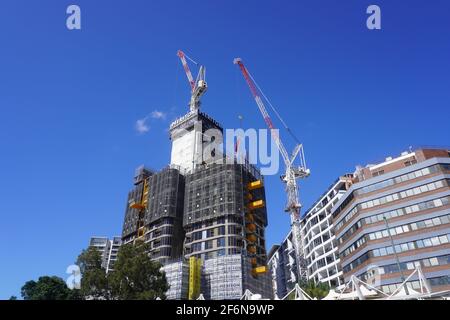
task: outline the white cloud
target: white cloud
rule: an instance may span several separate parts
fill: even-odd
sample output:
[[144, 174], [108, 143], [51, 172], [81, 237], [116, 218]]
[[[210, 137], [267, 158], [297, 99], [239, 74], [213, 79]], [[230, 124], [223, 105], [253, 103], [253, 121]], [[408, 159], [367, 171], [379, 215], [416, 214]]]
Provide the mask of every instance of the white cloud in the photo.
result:
[[166, 118], [166, 114], [163, 112], [156, 110], [155, 110], [150, 114], [153, 119], [164, 119]]
[[156, 110], [155, 110], [143, 118], [136, 121], [135, 125], [135, 129], [139, 134], [143, 134], [148, 132], [150, 130], [150, 126], [147, 122], [149, 118], [154, 119], [160, 120], [164, 120], [167, 116], [166, 113]]
[[137, 120], [135, 124], [135, 128], [138, 133], [143, 134], [149, 131], [150, 128], [148, 124], [146, 124], [147, 118], [149, 117], [145, 117], [145, 118]]

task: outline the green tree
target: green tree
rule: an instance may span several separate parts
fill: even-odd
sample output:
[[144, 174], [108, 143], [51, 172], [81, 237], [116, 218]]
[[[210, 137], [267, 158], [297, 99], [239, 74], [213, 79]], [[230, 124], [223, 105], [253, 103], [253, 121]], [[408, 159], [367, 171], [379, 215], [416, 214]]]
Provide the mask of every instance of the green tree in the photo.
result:
[[111, 290], [112, 297], [115, 299], [132, 300], [152, 300], [158, 298], [165, 299], [165, 293], [169, 287], [164, 273], [160, 271], [161, 264], [150, 260], [148, 256], [148, 245], [144, 243], [140, 242], [134, 245], [130, 244], [124, 245], [119, 249], [117, 261], [114, 266], [114, 270], [108, 278]]
[[21, 294], [24, 300], [67, 300], [72, 298], [73, 294], [66, 284], [63, 279], [55, 276], [41, 276], [37, 282], [33, 280], [26, 282], [21, 289]]
[[9, 300], [17, 300], [17, 296], [14, 296], [14, 295], [10, 297]]
[[78, 257], [76, 264], [80, 267], [81, 277], [82, 275], [81, 281], [80, 296], [85, 299], [110, 299], [110, 292], [106, 272], [104, 268], [102, 268], [102, 258], [100, 253], [96, 248], [91, 247], [83, 251]]
[[330, 289], [328, 285], [324, 283], [320, 283], [316, 284], [313, 280], [311, 280], [307, 281], [299, 282], [299, 286], [312, 298], [322, 299], [323, 298], [329, 293], [329, 289]]

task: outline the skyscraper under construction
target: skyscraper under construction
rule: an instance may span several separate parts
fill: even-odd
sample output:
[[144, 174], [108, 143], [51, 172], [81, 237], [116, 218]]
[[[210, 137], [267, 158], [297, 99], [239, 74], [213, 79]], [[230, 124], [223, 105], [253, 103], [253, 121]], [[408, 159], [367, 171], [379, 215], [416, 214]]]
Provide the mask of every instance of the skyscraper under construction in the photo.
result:
[[143, 167], [137, 169], [134, 182], [135, 186], [129, 193], [122, 233], [122, 239], [125, 244], [141, 239], [150, 244], [149, 257], [162, 263], [170, 286], [167, 296], [173, 299], [196, 299], [201, 293], [207, 299], [239, 299], [247, 289], [266, 298], [272, 298], [270, 278], [266, 271], [267, 258], [265, 244], [265, 228], [267, 224], [267, 214], [265, 200], [264, 180], [258, 169], [245, 161], [238, 162], [233, 155], [224, 155], [221, 150], [212, 146], [217, 134], [221, 135], [223, 131], [222, 126], [209, 116], [199, 110], [199, 96], [207, 89], [202, 66], [193, 89], [189, 113], [170, 124], [170, 138], [172, 142], [171, 161], [168, 167], [158, 172], [151, 171]]

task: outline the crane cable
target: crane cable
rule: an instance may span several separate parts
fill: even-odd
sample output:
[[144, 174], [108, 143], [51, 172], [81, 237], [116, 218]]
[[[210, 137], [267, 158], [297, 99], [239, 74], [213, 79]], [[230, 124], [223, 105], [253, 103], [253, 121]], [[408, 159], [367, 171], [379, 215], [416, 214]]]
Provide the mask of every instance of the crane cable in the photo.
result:
[[247, 71], [247, 72], [250, 77], [259, 91], [267, 102], [277, 117], [294, 140], [299, 144], [301, 144], [301, 143], [297, 137], [295, 135], [290, 129], [282, 118], [281, 116], [275, 108], [270, 101], [266, 96], [248, 70]]
[[183, 52], [184, 56], [189, 60], [196, 65], [198, 65], [198, 63], [192, 59], [187, 55]]

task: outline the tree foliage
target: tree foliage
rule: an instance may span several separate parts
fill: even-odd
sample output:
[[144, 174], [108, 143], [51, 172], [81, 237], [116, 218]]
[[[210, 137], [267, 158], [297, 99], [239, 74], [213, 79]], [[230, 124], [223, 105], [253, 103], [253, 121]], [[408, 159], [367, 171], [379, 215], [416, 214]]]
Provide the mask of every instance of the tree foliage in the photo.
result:
[[160, 271], [161, 266], [158, 262], [151, 261], [147, 254], [148, 250], [148, 245], [141, 242], [134, 245], [130, 244], [124, 245], [119, 249], [117, 261], [114, 266], [114, 270], [108, 278], [111, 290], [111, 294], [114, 299], [133, 300], [152, 300], [158, 298], [165, 299], [165, 293], [169, 287], [164, 273]]
[[320, 283], [320, 281], [317, 285], [313, 280], [308, 280], [310, 281], [299, 282], [299, 286], [312, 298], [322, 299], [323, 298], [327, 295], [328, 295], [330, 289], [328, 285], [324, 283]]
[[63, 279], [55, 276], [42, 276], [36, 281], [32, 280], [25, 283], [21, 290], [21, 294], [24, 300], [68, 300], [77, 299], [77, 293], [69, 289]]
[[165, 275], [161, 270], [161, 264], [151, 260], [148, 255], [148, 245], [143, 243], [122, 245], [119, 250], [117, 260], [114, 266], [114, 271], [107, 274], [105, 270], [102, 266], [102, 259], [98, 250], [92, 247], [82, 251], [77, 260], [77, 264], [80, 268], [81, 276], [81, 288], [72, 290], [68, 288], [64, 280], [58, 277], [43, 276], [36, 281], [32, 280], [25, 283], [21, 290], [22, 297], [26, 300], [64, 300], [87, 299], [91, 300], [95, 299], [102, 300], [106, 299], [125, 300], [152, 300], [158, 298], [165, 299], [165, 293], [169, 287], [167, 283]]
[[96, 248], [91, 247], [83, 251], [78, 257], [76, 264], [80, 267], [81, 276], [82, 274], [80, 293], [84, 299], [105, 300], [110, 299], [110, 292], [106, 272], [104, 268], [102, 268], [102, 258], [100, 253]]

